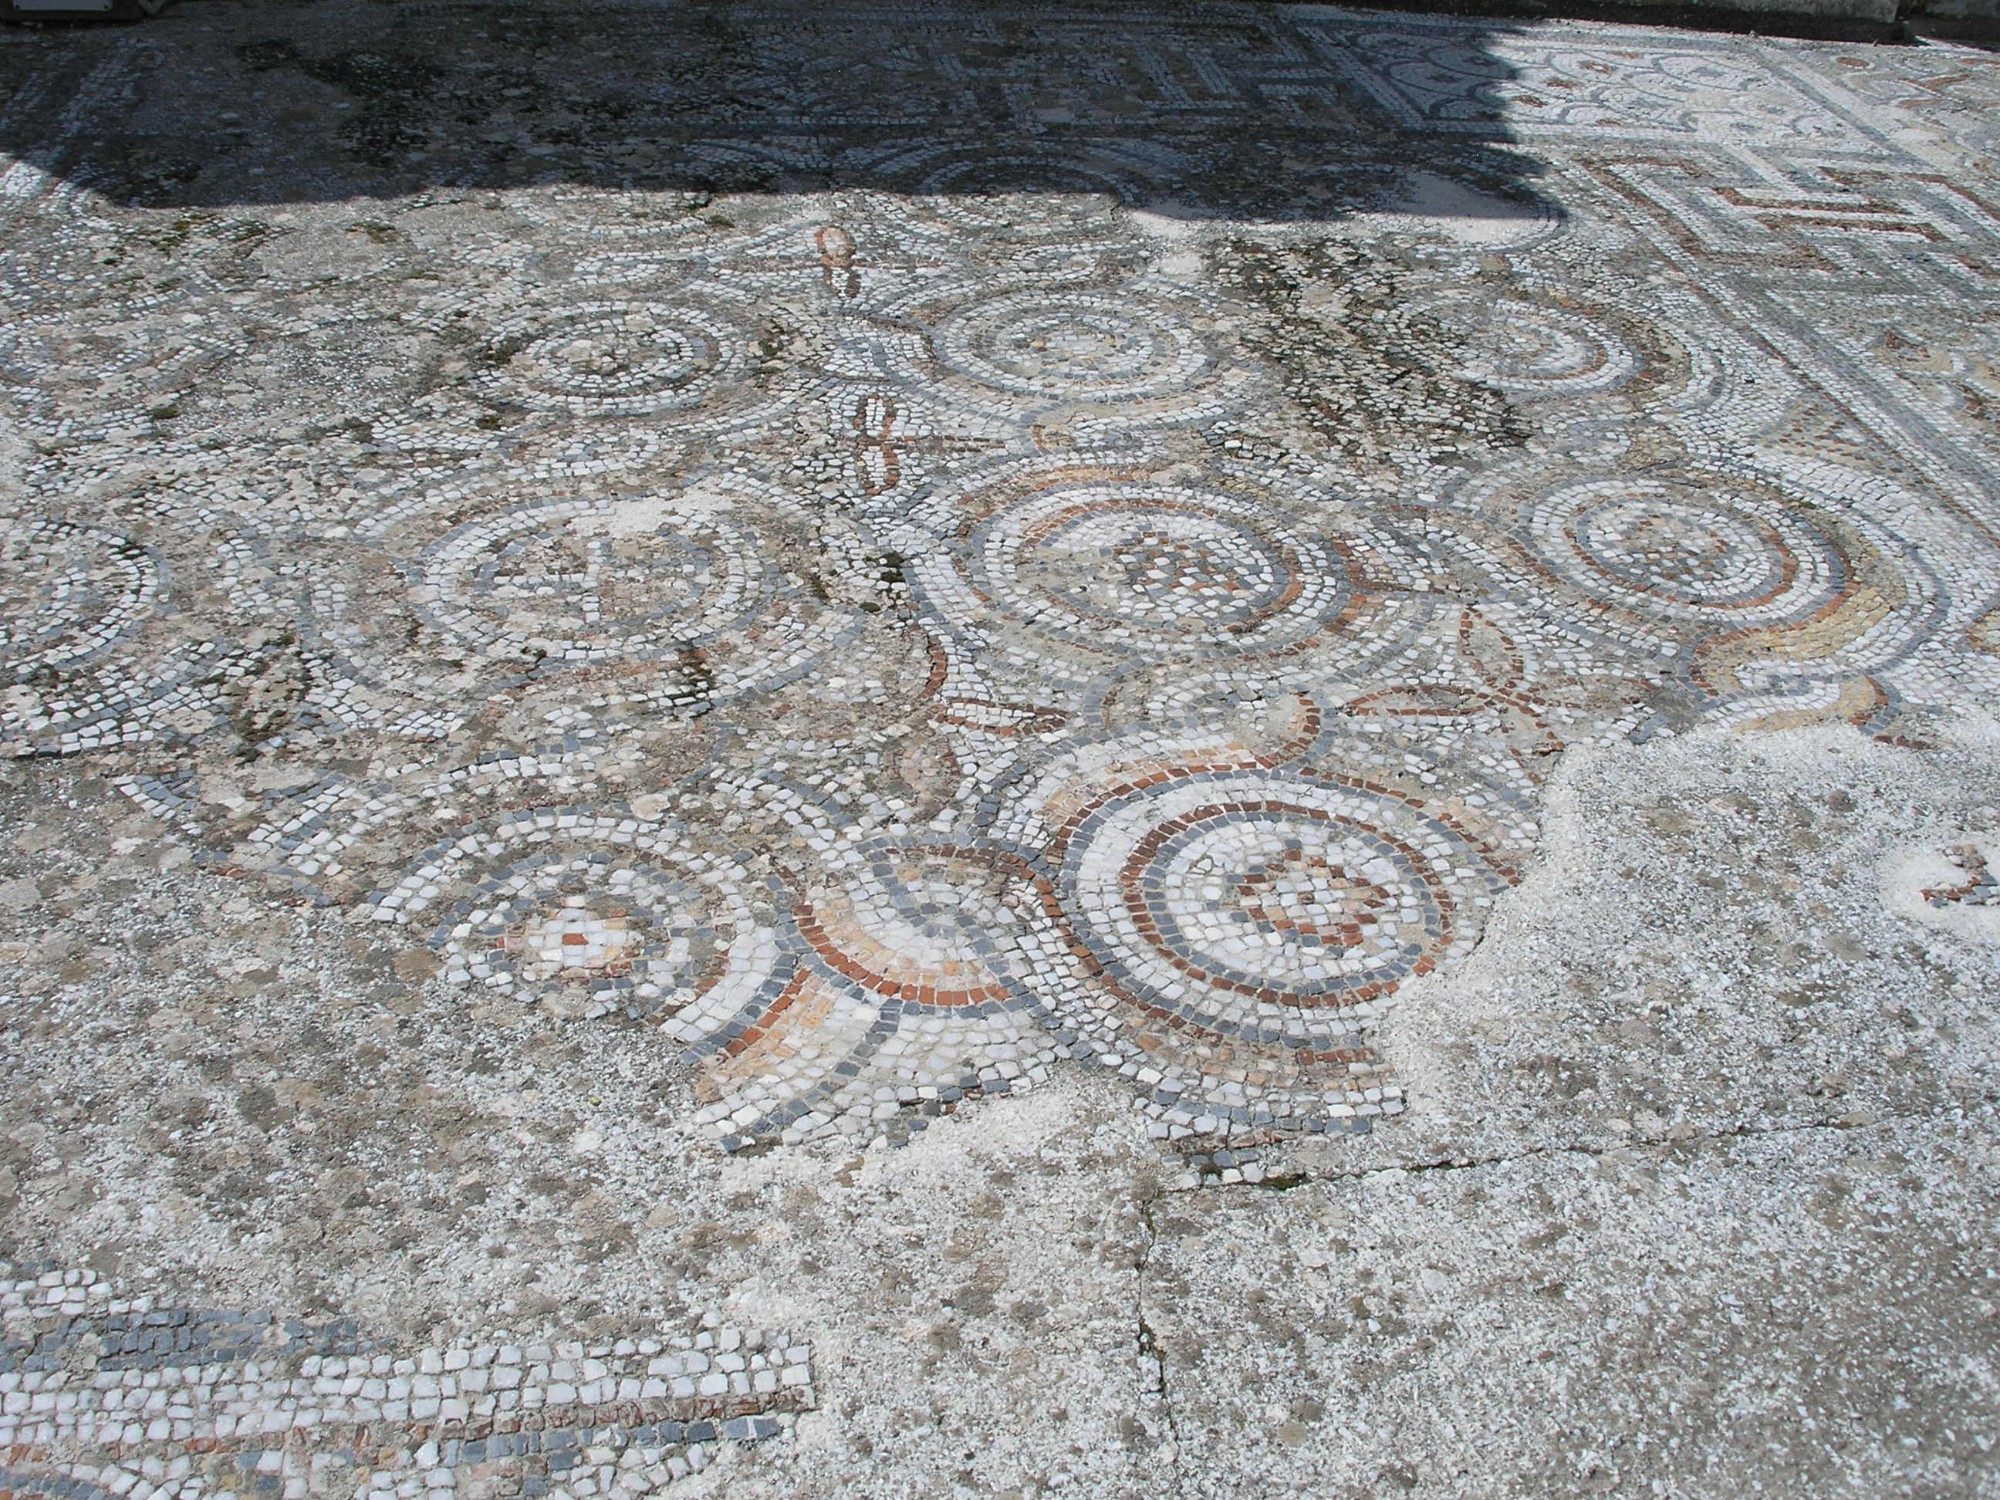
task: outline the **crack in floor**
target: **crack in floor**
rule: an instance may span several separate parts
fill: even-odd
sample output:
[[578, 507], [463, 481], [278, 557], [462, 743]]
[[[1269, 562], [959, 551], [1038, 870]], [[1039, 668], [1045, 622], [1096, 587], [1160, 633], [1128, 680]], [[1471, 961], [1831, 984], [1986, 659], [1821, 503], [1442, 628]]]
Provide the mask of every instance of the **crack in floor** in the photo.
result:
[[1153, 1252], [1157, 1244], [1157, 1227], [1154, 1220], [1154, 1196], [1146, 1195], [1136, 1200], [1143, 1236], [1143, 1246], [1135, 1267], [1135, 1347], [1143, 1389], [1150, 1373], [1151, 1388], [1144, 1393], [1158, 1397], [1160, 1409], [1173, 1450], [1169, 1465], [1176, 1475], [1175, 1494], [1182, 1492], [1180, 1482], [1183, 1439], [1175, 1406], [1165, 1351], [1146, 1313], [1146, 1284]]
[[[1722, 1131], [1700, 1132], [1680, 1137], [1628, 1141], [1600, 1146], [1582, 1142], [1553, 1144], [1501, 1155], [1474, 1157], [1441, 1157], [1429, 1160], [1393, 1162], [1367, 1167], [1321, 1172], [1305, 1166], [1252, 1183], [1224, 1184], [1202, 1181], [1197, 1188], [1241, 1187], [1256, 1192], [1287, 1192], [1309, 1184], [1354, 1181], [1396, 1174], [1415, 1175], [1472, 1171], [1567, 1155], [1603, 1159], [1621, 1153], [1649, 1152], [1662, 1155], [1676, 1148], [1723, 1144], [1755, 1139], [1830, 1132], [1857, 1133], [1899, 1123], [1937, 1121], [1951, 1111], [1888, 1111], [1863, 1120], [1833, 1120], [1769, 1126], [1741, 1126]], [[2000, 1102], [2000, 1095], [1985, 1095], [1974, 1106], [1990, 1109]]]

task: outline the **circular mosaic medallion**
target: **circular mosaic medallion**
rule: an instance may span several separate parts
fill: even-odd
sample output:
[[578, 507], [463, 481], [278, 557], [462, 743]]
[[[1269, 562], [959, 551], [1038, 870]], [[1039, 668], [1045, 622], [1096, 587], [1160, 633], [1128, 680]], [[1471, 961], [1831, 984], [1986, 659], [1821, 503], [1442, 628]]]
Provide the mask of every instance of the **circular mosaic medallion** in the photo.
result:
[[424, 617], [449, 637], [482, 655], [524, 660], [593, 663], [678, 656], [730, 629], [741, 629], [768, 601], [775, 586], [754, 538], [725, 516], [677, 507], [670, 501], [550, 500], [513, 506], [456, 526], [428, 549], [413, 571], [413, 595]]
[[1624, 340], [1596, 321], [1575, 312], [1509, 299], [1487, 310], [1465, 364], [1466, 375], [1523, 398], [1573, 396], [1614, 389], [1628, 382], [1640, 367], [1640, 358]]
[[933, 333], [933, 349], [946, 368], [986, 386], [1025, 396], [1088, 401], [1116, 401], [1171, 396], [1207, 379], [1213, 359], [1197, 332], [1175, 310], [1131, 297], [1064, 291], [1015, 293], [972, 304], [947, 317]]
[[1235, 771], [1187, 775], [1125, 792], [1090, 812], [1068, 844], [1062, 889], [1083, 940], [1118, 989], [1152, 1013], [1245, 1041], [1301, 1044], [1352, 1022], [1315, 1012], [1349, 1010], [1390, 995], [1404, 982], [1469, 949], [1480, 909], [1499, 887], [1499, 876], [1454, 825], [1393, 794], [1282, 772]]
[[1546, 565], [1591, 595], [1618, 602], [1638, 612], [1691, 620], [1744, 621], [1793, 618], [1827, 604], [1847, 580], [1850, 568], [1835, 540], [1802, 510], [1740, 489], [1708, 489], [1667, 482], [1623, 478], [1580, 483], [1557, 491], [1535, 507], [1531, 519], [1533, 547]]
[[1102, 482], [1079, 472], [1036, 475], [1025, 487], [1005, 487], [983, 515], [962, 525], [949, 560], [940, 559], [919, 570], [924, 599], [954, 623], [980, 631], [993, 648], [988, 658], [1021, 658], [1071, 681], [1091, 677], [1117, 661], [1181, 659], [1221, 651], [1237, 655], [1293, 651], [1337, 629], [1358, 606], [1348, 558], [1340, 542], [1289, 527], [1272, 508], [1228, 492], [1141, 481]]
[[[221, 518], [171, 497], [149, 493], [129, 500], [118, 530], [57, 517], [26, 517], [0, 522], [0, 724], [0, 753], [62, 753], [199, 733], [212, 725], [223, 699], [246, 705], [267, 662], [241, 658], [224, 671], [234, 630], [247, 623], [232, 584], [245, 544]], [[208, 581], [207, 613], [198, 622], [183, 612], [187, 601], [172, 598], [170, 584], [177, 569]], [[173, 560], [139, 538], [160, 534], [167, 520], [195, 537], [165, 535]], [[120, 511], [115, 499], [95, 506], [99, 514]]]
[[1773, 486], [1739, 478], [1690, 474], [1683, 477], [1603, 477], [1525, 486], [1497, 496], [1477, 489], [1460, 509], [1464, 537], [1481, 539], [1496, 587], [1487, 607], [1528, 623], [1560, 624], [1599, 646], [1624, 646], [1687, 677], [1705, 692], [1732, 694], [1781, 686], [1781, 680], [1872, 673], [1898, 661], [1932, 624], [1939, 607], [1938, 587], [1927, 568], [1900, 538], [1832, 505], [1805, 504]]
[[1411, 316], [1437, 322], [1458, 346], [1459, 373], [1520, 401], [1561, 401], [1616, 393], [1645, 407], [1659, 401], [1705, 400], [1715, 394], [1709, 378], [1711, 359], [1693, 352], [1679, 330], [1686, 310], [1639, 311], [1636, 306], [1581, 302], [1565, 297], [1495, 296], [1468, 291], [1416, 304]]
[[623, 704], [694, 714], [794, 681], [858, 628], [856, 613], [801, 586], [783, 562], [810, 543], [806, 520], [783, 492], [728, 476], [698, 475], [651, 495], [537, 496], [516, 483], [441, 517], [419, 504], [382, 526], [372, 553], [346, 549], [306, 579], [303, 635], [326, 660], [315, 698], [344, 721], [399, 723], [426, 737], [450, 730], [449, 707], [469, 712], [492, 695], [533, 681], [560, 695], [566, 682], [599, 710]]
[[601, 301], [533, 312], [497, 328], [488, 343], [486, 358], [493, 371], [481, 381], [489, 392], [532, 408], [588, 416], [646, 415], [693, 407], [710, 399], [719, 387], [741, 375], [747, 364], [747, 337], [731, 323], [702, 309], [637, 302]]
[[779, 965], [781, 946], [769, 920], [753, 910], [745, 873], [729, 861], [693, 854], [686, 849], [685, 829], [641, 823], [615, 812], [527, 812], [437, 848], [395, 886], [372, 899], [377, 920], [413, 925], [435, 922], [429, 944], [445, 958], [447, 980], [503, 993], [566, 1014], [599, 1014], [615, 1008], [638, 1014], [682, 1015], [692, 1008], [721, 1022], [764, 1000]]
[[155, 422], [170, 421], [179, 413], [178, 399], [208, 381], [223, 377], [245, 348], [243, 333], [221, 317], [170, 317], [149, 309], [134, 309], [133, 322], [76, 324], [56, 317], [0, 322], [0, 388], [15, 398], [25, 422], [48, 435], [70, 441], [116, 433], [152, 432]]

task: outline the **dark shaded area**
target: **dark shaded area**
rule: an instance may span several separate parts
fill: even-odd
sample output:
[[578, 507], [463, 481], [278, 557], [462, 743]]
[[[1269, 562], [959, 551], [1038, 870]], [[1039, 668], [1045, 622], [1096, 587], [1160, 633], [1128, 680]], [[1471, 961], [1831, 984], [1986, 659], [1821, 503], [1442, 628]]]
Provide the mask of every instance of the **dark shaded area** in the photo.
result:
[[1907, 43], [1917, 37], [1991, 33], [2000, 29], [1981, 21], [1961, 22], [1922, 15], [1923, 6], [1902, 0], [1894, 20], [1781, 11], [1762, 11], [1726, 3], [1680, 3], [1676, 0], [1515, 0], [1372, 0], [1372, 6], [1386, 10], [1429, 13], [1484, 20], [1541, 20], [1566, 19], [1727, 33], [1883, 44]]
[[185, 0], [142, 27], [17, 27], [0, 38], [0, 150], [131, 206], [195, 208], [401, 196], [431, 188], [511, 188], [543, 183], [685, 195], [690, 211], [725, 193], [870, 189], [902, 193], [1093, 192], [1178, 218], [1331, 219], [1360, 208], [1392, 206], [1440, 178], [1504, 216], [1545, 211], [1533, 191], [1534, 162], [1508, 148], [1502, 91], [1511, 71], [1486, 48], [1490, 27], [1422, 28], [1395, 16], [1228, 4], [1000, 8], [961, 0], [919, 5], [684, 5], [616, 0], [320, 0]]

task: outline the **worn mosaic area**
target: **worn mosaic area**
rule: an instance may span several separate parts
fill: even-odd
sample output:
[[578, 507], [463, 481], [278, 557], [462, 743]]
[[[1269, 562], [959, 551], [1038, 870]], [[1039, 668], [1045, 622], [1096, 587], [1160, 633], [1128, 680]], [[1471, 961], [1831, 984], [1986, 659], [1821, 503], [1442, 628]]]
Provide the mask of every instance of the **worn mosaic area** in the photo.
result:
[[[589, 41], [537, 11], [442, 5], [222, 24], [195, 7], [161, 31], [7, 35], [0, 378], [8, 398], [2, 737], [16, 757], [84, 757], [219, 873], [333, 909], [436, 976], [435, 1002], [657, 1026], [700, 1068], [700, 1118], [722, 1145], [903, 1136], [973, 1096], [1029, 1088], [1065, 1066], [1115, 1072], [1159, 1135], [1245, 1142], [1362, 1127], [1404, 1106], [1375, 1034], [1408, 985], [1460, 962], [1536, 853], [1546, 779], [1566, 747], [1688, 731], [1838, 723], [1921, 744], [1929, 713], [1993, 699], [2000, 679], [1993, 68], [1962, 54], [1525, 29], [1226, 6], [1171, 20], [880, 9], [858, 40], [855, 13], [782, 12], [691, 33], [682, 66], [654, 74], [659, 12], [611, 5]], [[157, 127], [222, 79], [248, 98], [201, 131]], [[1925, 901], [1981, 904], [1992, 883], [1976, 850]]]

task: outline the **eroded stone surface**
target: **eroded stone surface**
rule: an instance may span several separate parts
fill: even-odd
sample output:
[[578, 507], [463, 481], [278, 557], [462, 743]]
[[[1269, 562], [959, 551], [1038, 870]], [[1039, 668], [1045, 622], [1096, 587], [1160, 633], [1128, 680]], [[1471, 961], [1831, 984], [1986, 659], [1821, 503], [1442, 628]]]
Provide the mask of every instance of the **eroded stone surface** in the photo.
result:
[[[0, 382], [1, 990], [8, 1029], [6, 1486], [20, 1493], [1188, 1493], [1989, 1493], [1995, 1484], [1992, 1088], [2000, 589], [1995, 537], [1993, 70], [1981, 54], [1215, 5], [1194, 13], [189, 4], [155, 27], [0, 36]], [[515, 1347], [550, 1349], [532, 1423], [487, 1392], [320, 1390]], [[254, 1331], [258, 1347], [105, 1364], [114, 1317]], [[244, 1413], [300, 1435], [259, 1447]]]

